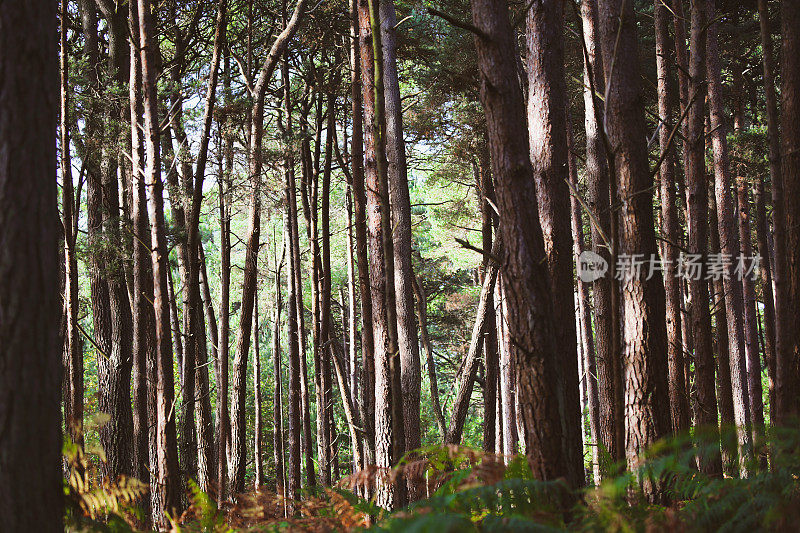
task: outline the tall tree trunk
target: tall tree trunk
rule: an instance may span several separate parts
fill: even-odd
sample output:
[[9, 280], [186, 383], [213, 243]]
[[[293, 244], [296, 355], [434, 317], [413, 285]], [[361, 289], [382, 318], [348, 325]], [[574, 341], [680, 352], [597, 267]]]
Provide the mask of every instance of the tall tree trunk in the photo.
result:
[[397, 68], [395, 28], [397, 24], [393, 0], [381, 0], [380, 7], [386, 115], [386, 149], [388, 161], [389, 198], [391, 206], [391, 221], [394, 257], [394, 286], [396, 293], [397, 336], [400, 358], [400, 364], [405, 451], [417, 449], [421, 446], [420, 425], [421, 370], [413, 288], [411, 213], [403, 126], [402, 105]]
[[[147, 206], [151, 237], [151, 257], [154, 282], [154, 298], [156, 345], [156, 419], [157, 479], [156, 490], [159, 496], [159, 512], [175, 515], [179, 512], [180, 496], [176, 427], [172, 406], [174, 397], [174, 385], [168, 302], [167, 273], [167, 252], [160, 166], [158, 100], [156, 85], [157, 73], [156, 67], [158, 50], [151, 4], [150, 0], [138, 0], [140, 48], [140, 55], [143, 83], [144, 129], [147, 163], [145, 178], [147, 194]], [[166, 525], [165, 516], [159, 516], [156, 521], [161, 528]]]
[[[715, 183], [715, 193], [718, 210], [718, 220], [717, 229], [720, 235], [720, 252], [734, 259], [739, 253], [739, 246], [731, 187], [729, 159], [726, 136], [725, 117], [720, 61], [717, 38], [717, 22], [712, 22], [707, 29], [707, 70], [709, 109]], [[743, 320], [742, 284], [733, 274], [733, 265], [731, 265], [730, 275], [723, 278], [730, 350], [730, 363], [735, 417], [739, 448], [740, 474], [745, 478], [748, 473], [747, 465], [752, 455], [750, 432], [750, 417], [746, 377]], [[715, 21], [715, 0], [707, 0], [707, 21]]]
[[254, 373], [254, 441], [253, 445], [254, 455], [254, 488], [257, 492], [264, 482], [263, 459], [263, 424], [261, 386], [261, 366], [259, 344], [259, 327], [258, 296], [257, 294], [254, 302], [253, 333], [254, 357], [253, 375]]
[[257, 259], [259, 247], [261, 208], [261, 190], [263, 119], [266, 89], [280, 58], [284, 53], [290, 40], [296, 31], [307, 0], [298, 0], [291, 18], [272, 44], [266, 59], [260, 67], [253, 91], [253, 103], [251, 111], [249, 154], [249, 175], [251, 190], [249, 205], [248, 236], [247, 240], [239, 331], [234, 359], [231, 441], [232, 450], [231, 473], [231, 489], [236, 493], [244, 490], [246, 443], [245, 435], [246, 411], [245, 407], [247, 362], [250, 341], [254, 302], [257, 282]]
[[[367, 444], [365, 457], [368, 463], [374, 464], [375, 444], [374, 411], [374, 345], [372, 308], [367, 251], [366, 198], [364, 168], [364, 139], [363, 135], [364, 115], [364, 103], [362, 76], [372, 76], [372, 60], [371, 38], [368, 33], [360, 32], [360, 24], [362, 7], [358, 0], [351, 0], [351, 51], [352, 75], [351, 80], [352, 122], [351, 154], [354, 219], [355, 248], [360, 294], [362, 360], [361, 399], [361, 417], [365, 425]], [[368, 68], [367, 73], [361, 73], [362, 64]]]
[[[750, 408], [752, 416], [752, 436], [754, 444], [758, 446], [765, 436], [765, 427], [763, 403], [763, 393], [761, 381], [761, 362], [759, 348], [757, 302], [754, 282], [756, 273], [748, 270], [755, 266], [751, 263], [753, 255], [750, 227], [750, 211], [748, 193], [748, 184], [744, 178], [740, 178], [737, 182], [737, 187], [739, 239], [741, 244], [740, 253], [740, 258], [737, 262], [737, 279], [741, 277], [743, 294], [744, 312], [745, 338], [747, 354], [747, 377]], [[767, 467], [765, 454], [760, 454], [762, 469]]]
[[[659, 148], [663, 160], [659, 169], [661, 213], [661, 225], [667, 242], [662, 245], [662, 257], [665, 263], [664, 275], [666, 299], [667, 349], [669, 381], [670, 407], [673, 433], [681, 433], [688, 430], [690, 423], [688, 399], [685, 387], [684, 363], [680, 314], [680, 282], [676, 270], [679, 241], [679, 222], [676, 204], [675, 149], [671, 146], [670, 135], [673, 125], [673, 105], [674, 97], [672, 93], [670, 60], [673, 47], [669, 31], [669, 8], [660, 0], [655, 0], [654, 7], [659, 118], [660, 122], [659, 135]], [[708, 330], [710, 335], [710, 318], [705, 305]]]
[[[633, 5], [622, 0], [599, 0], [599, 21], [605, 77], [609, 85], [606, 89], [605, 129], [614, 154], [612, 178], [616, 180], [618, 194], [622, 201], [620, 245], [620, 255], [644, 254], [645, 259], [656, 256], [657, 252], [654, 229], [651, 174], [648, 163], [642, 95], [640, 85], [637, 36]], [[624, 347], [626, 426], [626, 455], [629, 469], [638, 466], [642, 453], [670, 430], [664, 287], [660, 271], [647, 280], [643, 271], [633, 273], [622, 280], [624, 313]], [[655, 481], [643, 479], [643, 490], [649, 499], [657, 499], [659, 490]]]
[[[430, 387], [431, 402], [437, 426], [442, 439], [446, 438], [446, 424], [441, 405], [433, 349], [429, 335], [427, 323], [427, 299], [422, 284], [415, 274], [414, 285], [421, 338], [426, 351], [426, 363]], [[494, 327], [491, 324], [486, 327]]]
[[[589, 284], [578, 277], [577, 282], [578, 314], [578, 321], [580, 325], [580, 337], [583, 348], [582, 358], [583, 366], [583, 380], [586, 385], [586, 404], [588, 409], [590, 436], [592, 443], [592, 462], [593, 478], [596, 485], [601, 482], [599, 438], [600, 416], [596, 355], [592, 328], [591, 305], [589, 290]], [[580, 203], [575, 194], [570, 194], [571, 222], [573, 237], [573, 253], [577, 262], [585, 249], [583, 222]], [[569, 116], [567, 116], [567, 131], [569, 152], [568, 157], [568, 166], [570, 181], [574, 189], [578, 191], [578, 172], [572, 127]]]
[[572, 266], [572, 236], [570, 224], [568, 153], [566, 128], [567, 110], [563, 36], [563, 3], [559, 0], [545, 0], [532, 6], [527, 15], [527, 60], [528, 90], [527, 109], [531, 160], [538, 199], [539, 214], [548, 261], [550, 280], [552, 286], [556, 343], [562, 353], [560, 357], [560, 377], [557, 389], [562, 417], [562, 446], [566, 462], [569, 484], [574, 487], [582, 486], [585, 481], [582, 449], [577, 347]]
[[761, 289], [763, 300], [764, 358], [767, 366], [768, 382], [768, 400], [771, 416], [774, 415], [775, 403], [775, 319], [775, 303], [773, 287], [772, 269], [770, 263], [770, 250], [768, 244], [768, 235], [764, 188], [763, 179], [759, 176], [756, 183], [753, 187], [753, 192], [756, 209], [756, 229], [758, 252], [760, 258], [759, 273], [761, 280]]
[[[299, 329], [299, 319], [303, 314], [298, 312], [298, 292], [299, 250], [297, 216], [296, 184], [294, 164], [293, 146], [289, 145], [284, 147], [285, 152], [284, 160], [286, 211], [286, 225], [284, 237], [288, 251], [287, 296], [287, 335], [289, 347], [289, 404], [288, 408], [289, 428], [289, 442], [287, 482], [287, 497], [294, 499], [299, 498], [301, 481], [301, 425], [303, 434], [310, 430], [310, 423], [308, 429], [303, 424], [306, 418], [302, 415], [305, 405], [302, 398], [308, 394], [307, 387], [301, 388], [305, 384], [301, 376], [305, 354], [300, 351], [302, 333]], [[291, 107], [288, 66], [288, 59], [285, 58], [281, 66], [284, 89], [284, 98], [285, 120], [284, 131], [288, 139], [292, 136]]]
[[275, 279], [275, 310], [272, 334], [272, 357], [274, 381], [273, 398], [273, 450], [275, 463], [276, 483], [275, 494], [286, 495], [286, 474], [284, 464], [284, 438], [283, 411], [283, 368], [281, 351], [280, 332], [281, 313], [283, 305], [281, 286], [281, 272], [285, 259], [287, 243], [285, 237], [280, 262], [276, 264]]
[[[369, 255], [369, 284], [371, 295], [374, 348], [374, 395], [375, 463], [379, 468], [386, 469], [392, 466], [394, 441], [396, 424], [393, 424], [392, 393], [392, 327], [396, 327], [393, 296], [388, 284], [393, 283], [393, 257], [391, 253], [391, 230], [389, 226], [387, 168], [385, 151], [383, 85], [381, 74], [383, 62], [379, 21], [376, 0], [358, 0], [359, 27], [361, 35], [361, 52], [362, 92], [364, 106], [365, 172], [366, 205]], [[391, 509], [394, 502], [395, 490], [388, 478], [387, 471], [383, 470], [377, 486], [377, 501], [380, 506]]]
[[510, 336], [515, 340], [510, 347], [517, 373], [528, 460], [534, 476], [539, 479], [548, 480], [568, 475], [567, 454], [562, 448], [562, 428], [557, 391], [559, 374], [554, 335], [555, 331], [547, 271], [545, 266], [546, 254], [538, 213], [538, 205], [530, 159], [522, 90], [517, 81], [513, 35], [505, 2], [497, 0], [472, 0], [472, 21], [484, 35], [475, 38], [481, 82], [481, 96], [486, 118], [500, 222], [500, 230], [505, 252], [504, 296], [508, 300]]
[[[611, 187], [606, 153], [600, 125], [604, 112], [604, 103], [598, 95], [604, 93], [605, 83], [601, 45], [598, 33], [597, 0], [581, 0], [582, 29], [586, 51], [584, 59], [584, 108], [586, 140], [586, 167], [588, 202], [593, 215], [591, 229], [592, 251], [602, 257], [609, 265], [613, 265], [612, 250], [614, 244], [608, 241], [612, 234]], [[619, 307], [615, 304], [616, 282], [606, 275], [594, 281], [592, 285], [594, 304], [595, 345], [599, 391], [600, 420], [598, 445], [602, 445], [605, 453], [600, 454], [600, 459], [608, 458], [613, 465], [624, 457], [624, 417], [622, 397], [622, 377], [620, 344]], [[601, 465], [601, 475], [608, 475], [612, 464]], [[597, 94], [592, 95], [592, 86]]]
[[335, 94], [331, 91], [327, 96], [327, 127], [325, 147], [325, 161], [322, 179], [321, 198], [321, 270], [321, 307], [319, 311], [320, 321], [320, 382], [322, 389], [322, 405], [318, 405], [318, 417], [324, 421], [323, 433], [325, 437], [322, 448], [324, 453], [318, 457], [321, 463], [320, 471], [322, 484], [326, 486], [331, 484], [331, 468], [333, 459], [332, 450], [332, 441], [330, 437], [331, 428], [329, 412], [332, 407], [330, 400], [331, 390], [331, 344], [333, 340], [330, 333], [332, 300], [331, 293], [330, 226], [330, 187], [333, 153], [333, 145], [335, 122]]
[[503, 442], [502, 447], [502, 453], [508, 458], [516, 453], [518, 437], [517, 430], [517, 415], [515, 407], [516, 386], [514, 376], [514, 369], [511, 358], [511, 343], [508, 318], [508, 304], [505, 298], [506, 285], [500, 272], [496, 287], [494, 298], [498, 337], [499, 367], [499, 399], [501, 413]]
[[[133, 289], [132, 293], [133, 317], [133, 387], [133, 476], [140, 480], [157, 487], [157, 458], [151, 452], [151, 420], [156, 417], [154, 409], [155, 384], [149, 378], [156, 361], [155, 317], [153, 308], [154, 294], [152, 263], [149, 255], [150, 243], [144, 170], [142, 166], [145, 161], [143, 140], [141, 133], [143, 107], [141, 59], [138, 52], [140, 48], [138, 9], [137, 2], [129, 2], [131, 29], [131, 61], [130, 86], [132, 194], [131, 205], [132, 229], [134, 233], [133, 246]], [[149, 525], [149, 509], [145, 500], [144, 505], [144, 525]]]
[[63, 532], [63, 495], [60, 471], [61, 455], [60, 407], [61, 375], [59, 328], [59, 285], [57, 188], [55, 180], [57, 161], [52, 128], [57, 123], [58, 101], [55, 22], [58, 3], [50, 1], [4, 3], [0, 9], [0, 174], [0, 306], [0, 414], [4, 422], [0, 440], [0, 508], [3, 516], [3, 527], [11, 531]]
[[[773, 373], [774, 383], [771, 391], [770, 404], [770, 416], [772, 424], [780, 424], [782, 420], [778, 407], [777, 378], [777, 360], [780, 353], [785, 353], [788, 341], [788, 285], [786, 255], [786, 236], [784, 194], [784, 187], [782, 174], [780, 124], [774, 74], [775, 70], [771, 30], [767, 0], [758, 0], [758, 6], [762, 52], [763, 77], [766, 104], [769, 151], [770, 184], [773, 213], [774, 268], [771, 273], [774, 277], [774, 322]], [[759, 244], [759, 248], [765, 263], [769, 263], [769, 254], [764, 255]]]
[[[712, 289], [712, 307], [715, 324], [714, 341], [717, 358], [716, 364], [717, 404], [719, 412], [719, 419], [722, 430], [722, 464], [725, 475], [738, 475], [737, 452], [737, 447], [735, 443], [735, 426], [733, 396], [730, 374], [730, 366], [728, 332], [728, 325], [724, 299], [725, 294], [722, 280], [716, 278], [708, 283]], [[720, 253], [719, 233], [715, 230], [717, 226], [717, 212], [715, 195], [711, 194], [709, 198], [710, 228], [709, 248], [712, 254]]]
[[60, 159], [60, 170], [62, 185], [62, 223], [64, 235], [64, 257], [65, 279], [64, 306], [66, 317], [64, 352], [64, 418], [67, 434], [72, 443], [83, 448], [84, 382], [84, 366], [78, 327], [78, 269], [76, 251], [76, 232], [78, 216], [73, 183], [69, 128], [70, 121], [69, 112], [70, 105], [69, 94], [69, 67], [67, 41], [68, 21], [68, 0], [62, 0], [60, 15]]
[[[781, 169], [783, 184], [785, 220], [775, 220], [776, 232], [776, 281], [781, 280], [787, 290], [785, 301], [780, 304], [785, 318], [779, 318], [778, 348], [777, 353], [776, 424], [785, 425], [800, 414], [800, 303], [800, 209], [800, 29], [800, 6], [795, 2], [783, 0], [781, 4], [782, 32], [781, 105], [781, 146], [782, 150]], [[778, 246], [777, 225], [785, 226], [785, 260], [783, 276], [778, 277]], [[774, 210], [776, 218], [779, 211]], [[778, 204], [774, 200], [773, 207]]]
[[[689, 152], [687, 159], [688, 165], [685, 170], [688, 204], [688, 252], [698, 257], [702, 268], [696, 275], [685, 272], [680, 274], [689, 276], [689, 292], [691, 301], [690, 322], [693, 342], [696, 382], [696, 424], [708, 432], [709, 440], [717, 440], [717, 402], [714, 377], [715, 371], [710, 312], [708, 306], [709, 297], [705, 266], [708, 261], [708, 185], [705, 162], [706, 147], [704, 129], [704, 102], [706, 62], [706, 25], [705, 6], [695, 0], [691, 6], [691, 54], [689, 71], [691, 99], [687, 104], [688, 134], [684, 147]], [[706, 456], [700, 455], [700, 469], [708, 475], [721, 476], [722, 465], [716, 451]]]

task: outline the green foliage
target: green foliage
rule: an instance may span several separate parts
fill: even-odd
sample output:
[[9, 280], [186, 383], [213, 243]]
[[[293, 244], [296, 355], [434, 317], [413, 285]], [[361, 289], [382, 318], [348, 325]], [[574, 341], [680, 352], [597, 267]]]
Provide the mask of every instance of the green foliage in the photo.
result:
[[[101, 468], [106, 461], [101, 449], [97, 451], [79, 446], [67, 439], [64, 445], [63, 454], [70, 475], [64, 483], [65, 507], [65, 527], [70, 531], [131, 532], [135, 522], [141, 518], [139, 510], [135, 507], [136, 501], [148, 494], [148, 485], [130, 477], [120, 476], [112, 480], [102, 475]], [[109, 420], [108, 416], [103, 417], [97, 416], [86, 425], [95, 429]]]

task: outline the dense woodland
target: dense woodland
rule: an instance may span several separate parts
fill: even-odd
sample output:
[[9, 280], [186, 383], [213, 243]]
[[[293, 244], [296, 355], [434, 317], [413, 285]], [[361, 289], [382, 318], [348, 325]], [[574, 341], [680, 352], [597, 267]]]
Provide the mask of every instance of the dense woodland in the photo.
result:
[[0, 531], [352, 531], [537, 531], [547, 528], [593, 531], [795, 530], [800, 516], [800, 1], [782, 0], [0, 0]]

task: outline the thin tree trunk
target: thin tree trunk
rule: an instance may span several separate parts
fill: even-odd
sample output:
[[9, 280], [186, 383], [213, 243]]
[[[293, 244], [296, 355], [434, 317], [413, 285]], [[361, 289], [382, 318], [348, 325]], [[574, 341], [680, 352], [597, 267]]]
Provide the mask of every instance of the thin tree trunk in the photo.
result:
[[[158, 51], [151, 5], [150, 0], [138, 0], [139, 16], [140, 53], [144, 93], [144, 127], [147, 162], [145, 177], [147, 196], [147, 207], [150, 224], [151, 240], [151, 256], [154, 281], [154, 301], [157, 356], [156, 361], [156, 400], [157, 484], [155, 489], [159, 495], [159, 512], [175, 515], [180, 512], [180, 493], [176, 427], [172, 406], [174, 397], [174, 384], [169, 319], [167, 277], [167, 252], [160, 166], [159, 131], [156, 59]], [[160, 527], [166, 527], [165, 516], [159, 516], [156, 521]]]
[[431, 402], [437, 426], [442, 440], [447, 436], [446, 424], [441, 404], [433, 350], [428, 330], [427, 319], [427, 300], [424, 289], [417, 276], [415, 274], [414, 285], [421, 338], [426, 352], [426, 363], [430, 387]]
[[[717, 229], [720, 235], [720, 251], [732, 259], [739, 255], [739, 241], [736, 229], [734, 208], [731, 187], [729, 159], [726, 137], [725, 116], [723, 99], [720, 60], [717, 38], [717, 22], [712, 22], [707, 28], [707, 69], [710, 124], [714, 159], [715, 190], [718, 212], [718, 220]], [[733, 265], [730, 265], [730, 275], [723, 278], [730, 350], [730, 362], [732, 386], [734, 402], [734, 412], [738, 438], [740, 469], [741, 477], [747, 477], [749, 460], [752, 456], [752, 442], [750, 436], [750, 418], [745, 365], [742, 288], [740, 281], [733, 274]], [[715, 13], [714, 0], [707, 0], [707, 21], [714, 21]]]
[[[710, 442], [717, 439], [717, 401], [714, 378], [714, 357], [711, 326], [711, 317], [708, 306], [709, 297], [705, 266], [708, 262], [708, 186], [705, 162], [704, 108], [703, 104], [705, 88], [706, 56], [706, 25], [705, 8], [701, 2], [694, 1], [691, 7], [691, 36], [690, 83], [691, 99], [688, 112], [688, 136], [685, 141], [685, 148], [689, 153], [687, 158], [688, 164], [685, 170], [688, 204], [688, 251], [700, 259], [700, 270], [696, 275], [686, 272], [680, 274], [689, 276], [689, 291], [691, 302], [690, 323], [693, 342], [696, 383], [696, 425], [702, 427]], [[722, 465], [715, 451], [707, 456], [700, 455], [700, 469], [710, 476], [721, 476]]]
[[[463, 363], [462, 370], [456, 392], [449, 428], [444, 439], [446, 444], [459, 444], [461, 439], [480, 357], [483, 344], [483, 338], [488, 326], [488, 310], [497, 277], [497, 265], [490, 264], [485, 276], [478, 304], [476, 317], [468, 351]], [[502, 251], [497, 240], [493, 250], [493, 254], [496, 258]]]
[[[583, 349], [582, 358], [586, 395], [586, 404], [588, 409], [590, 436], [592, 443], [592, 470], [595, 486], [601, 482], [599, 438], [600, 413], [596, 356], [592, 327], [591, 304], [589, 293], [589, 284], [578, 277], [577, 282], [578, 316]], [[570, 197], [571, 211], [571, 222], [573, 237], [573, 251], [576, 262], [585, 249], [582, 214], [579, 200], [573, 193]], [[567, 116], [567, 131], [569, 152], [568, 157], [568, 166], [570, 181], [575, 190], [578, 191], [578, 172], [572, 127], [569, 116]]]
[[775, 341], [775, 302], [773, 290], [773, 283], [768, 242], [768, 232], [763, 179], [759, 176], [753, 188], [753, 192], [756, 208], [756, 229], [758, 252], [760, 258], [759, 273], [761, 280], [761, 289], [763, 300], [763, 337], [764, 357], [766, 362], [768, 378], [768, 400], [770, 412], [770, 416], [774, 415], [775, 403]]
[[[747, 182], [743, 177], [737, 181], [737, 187], [739, 239], [741, 244], [739, 261], [737, 261], [737, 279], [741, 278], [743, 294], [744, 312], [745, 338], [747, 354], [747, 374], [750, 409], [752, 416], [752, 437], [755, 445], [759, 445], [765, 436], [765, 427], [763, 403], [763, 393], [761, 381], [761, 364], [759, 347], [757, 303], [754, 282], [756, 273], [747, 271], [752, 267], [753, 252], [752, 248], [750, 226], [750, 212]], [[767, 467], [766, 455], [759, 452], [762, 470]]]
[[284, 442], [282, 380], [282, 361], [280, 335], [281, 330], [280, 323], [281, 311], [283, 306], [281, 286], [281, 272], [285, 259], [287, 242], [284, 237], [283, 249], [280, 262], [276, 265], [275, 280], [275, 289], [276, 295], [272, 337], [272, 355], [274, 382], [273, 397], [273, 450], [275, 463], [276, 481], [276, 495], [286, 495], [286, 474], [284, 466]]
[[[586, 167], [588, 202], [593, 215], [593, 222], [591, 226], [592, 251], [602, 257], [609, 265], [613, 264], [612, 249], [614, 244], [608, 241], [612, 231], [611, 184], [600, 123], [604, 113], [604, 104], [599, 95], [604, 91], [605, 83], [601, 46], [598, 33], [597, 0], [581, 0], [582, 29], [586, 50], [584, 61], [584, 108], [586, 140]], [[619, 350], [619, 312], [614, 298], [616, 283], [607, 275], [594, 281], [592, 285], [594, 304], [595, 348], [597, 364], [598, 394], [600, 414], [599, 438], [598, 446], [602, 445], [604, 453], [599, 454], [602, 463], [607, 456], [611, 464], [600, 464], [601, 476], [609, 475], [612, 464], [624, 458], [624, 418], [622, 398], [621, 354]], [[598, 95], [592, 95], [592, 85]]]
[[254, 305], [253, 329], [254, 363], [253, 369], [254, 381], [254, 441], [253, 445], [254, 453], [254, 488], [257, 492], [264, 483], [263, 458], [264, 451], [263, 440], [263, 425], [261, 385], [261, 366], [259, 344], [259, 328], [258, 295], [256, 294]]
[[13, 531], [63, 532], [63, 494], [60, 470], [61, 460], [60, 401], [62, 348], [59, 337], [59, 283], [57, 186], [54, 177], [57, 171], [56, 145], [52, 137], [58, 111], [56, 34], [53, 30], [58, 4], [51, 1], [3, 3], [0, 13], [0, 125], [0, 264], [0, 411], [3, 429], [0, 433], [0, 509], [3, 517], [3, 528]]
[[[662, 257], [665, 263], [664, 275], [666, 299], [667, 349], [669, 381], [670, 407], [673, 433], [681, 433], [689, 429], [690, 422], [688, 400], [685, 384], [684, 365], [680, 316], [680, 281], [677, 275], [677, 267], [679, 232], [679, 223], [676, 204], [675, 179], [675, 150], [670, 144], [670, 134], [673, 127], [673, 100], [672, 87], [669, 81], [672, 71], [670, 67], [670, 52], [673, 48], [669, 30], [669, 8], [660, 0], [655, 0], [654, 9], [656, 44], [656, 55], [659, 117], [660, 121], [659, 136], [659, 147], [663, 160], [659, 169], [661, 213], [661, 225], [667, 242], [662, 245]], [[705, 305], [708, 330], [710, 335], [710, 318]]]
[[64, 352], [64, 418], [66, 431], [69, 439], [79, 448], [83, 448], [84, 382], [84, 366], [78, 327], [78, 269], [76, 251], [76, 222], [79, 214], [76, 209], [70, 150], [69, 118], [69, 66], [67, 42], [68, 21], [68, 0], [62, 0], [60, 16], [60, 160], [60, 170], [62, 186], [62, 223], [64, 235], [64, 257], [65, 279], [64, 306], [66, 317]]

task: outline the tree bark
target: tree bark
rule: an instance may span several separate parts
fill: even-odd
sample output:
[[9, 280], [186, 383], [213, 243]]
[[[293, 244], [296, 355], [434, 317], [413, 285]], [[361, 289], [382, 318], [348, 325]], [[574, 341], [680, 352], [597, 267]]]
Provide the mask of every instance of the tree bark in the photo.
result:
[[[787, 292], [775, 291], [787, 297], [779, 304], [785, 318], [779, 320], [776, 398], [777, 402], [776, 421], [777, 425], [786, 425], [800, 414], [800, 315], [800, 248], [800, 56], [800, 32], [797, 27], [800, 22], [800, 6], [795, 2], [783, 0], [781, 4], [782, 29], [781, 108], [781, 170], [783, 185], [785, 219], [776, 221], [776, 281], [781, 280]], [[778, 259], [778, 242], [777, 227], [784, 224], [785, 230], [785, 266]], [[786, 270], [778, 276], [778, 265]]]
[[[720, 237], [720, 251], [734, 261], [739, 253], [739, 241], [735, 223], [735, 217], [731, 186], [728, 148], [726, 138], [725, 115], [723, 99], [720, 61], [717, 38], [717, 22], [712, 22], [707, 28], [707, 70], [709, 109], [715, 183], [715, 193], [718, 211], [718, 222], [717, 227]], [[752, 442], [750, 436], [750, 416], [746, 377], [743, 320], [743, 307], [741, 282], [736, 278], [731, 267], [729, 276], [723, 278], [730, 350], [730, 362], [735, 421], [737, 428], [741, 477], [747, 477], [749, 460], [752, 456]], [[707, 21], [714, 21], [715, 13], [715, 0], [707, 0]]]
[[[757, 303], [755, 291], [755, 272], [747, 272], [753, 254], [750, 227], [750, 211], [748, 193], [748, 184], [744, 178], [738, 178], [737, 187], [739, 240], [741, 244], [740, 253], [740, 259], [737, 266], [741, 266], [741, 280], [743, 293], [745, 336], [747, 360], [747, 377], [750, 408], [752, 416], [752, 436], [754, 444], [758, 446], [765, 436], [765, 427], [763, 403], [763, 393], [761, 381], [761, 364], [759, 347]], [[766, 468], [766, 455], [760, 453], [761, 467]]]
[[380, 9], [386, 115], [386, 150], [388, 161], [389, 199], [391, 206], [391, 221], [394, 257], [394, 287], [396, 294], [397, 338], [400, 356], [400, 364], [405, 451], [410, 451], [419, 448], [421, 444], [420, 426], [421, 371], [418, 334], [415, 313], [413, 286], [411, 211], [403, 130], [402, 104], [397, 69], [395, 25], [397, 25], [393, 0], [381, 0]]
[[[156, 415], [157, 483], [155, 489], [159, 496], [159, 512], [174, 515], [180, 512], [180, 493], [176, 428], [173, 409], [174, 387], [167, 281], [167, 253], [160, 164], [158, 104], [156, 59], [158, 51], [151, 5], [150, 0], [138, 0], [140, 51], [143, 85], [144, 129], [147, 163], [145, 175], [148, 214], [150, 225], [150, 241], [152, 268], [154, 280], [154, 298], [156, 345]], [[165, 516], [159, 516], [156, 521], [160, 527], [166, 526]]]
[[[592, 251], [600, 255], [609, 265], [613, 264], [612, 255], [613, 243], [608, 241], [612, 234], [611, 183], [600, 121], [604, 114], [604, 104], [599, 95], [605, 88], [605, 78], [601, 48], [598, 32], [597, 0], [581, 0], [582, 29], [586, 51], [584, 59], [584, 108], [586, 140], [586, 167], [588, 203], [593, 216], [591, 227]], [[612, 464], [624, 458], [624, 417], [622, 397], [622, 377], [620, 343], [619, 309], [615, 302], [616, 282], [608, 275], [594, 281], [592, 285], [594, 303], [595, 347], [599, 388], [598, 395], [600, 409], [599, 444], [603, 446], [605, 452], [600, 455], [601, 460], [608, 456]], [[600, 464], [601, 476], [610, 474], [611, 464]], [[592, 95], [592, 85], [598, 94]]]
[[[688, 400], [685, 384], [684, 363], [680, 314], [680, 281], [677, 275], [677, 266], [679, 235], [679, 223], [676, 203], [675, 150], [671, 145], [670, 134], [673, 127], [673, 105], [674, 97], [670, 80], [672, 70], [670, 66], [671, 50], [674, 49], [669, 32], [669, 8], [660, 0], [655, 0], [654, 8], [659, 119], [659, 149], [663, 160], [659, 169], [661, 213], [661, 223], [664, 236], [667, 241], [662, 246], [662, 258], [665, 263], [664, 276], [666, 300], [667, 350], [669, 378], [670, 407], [673, 433], [681, 433], [689, 429], [690, 422]], [[706, 321], [710, 335], [710, 318], [707, 309], [704, 305]], [[701, 115], [703, 106], [699, 105]]]
[[68, 0], [61, 0], [60, 17], [60, 170], [62, 185], [62, 222], [64, 238], [64, 263], [65, 273], [64, 308], [66, 317], [63, 366], [64, 370], [64, 418], [66, 431], [69, 438], [79, 448], [83, 448], [84, 382], [84, 366], [78, 327], [78, 269], [76, 251], [76, 230], [79, 211], [76, 206], [72, 172], [69, 126], [70, 122], [69, 111], [70, 106], [69, 91], [69, 66], [67, 42], [68, 18]]
[[486, 118], [500, 222], [500, 231], [505, 250], [504, 295], [508, 302], [510, 335], [514, 341], [510, 348], [517, 373], [528, 458], [534, 477], [545, 481], [569, 475], [566, 453], [562, 448], [562, 428], [557, 391], [559, 374], [554, 335], [552, 299], [545, 262], [547, 258], [538, 213], [538, 206], [529, 154], [525, 108], [521, 89], [516, 77], [515, 47], [506, 3], [498, 0], [472, 0], [472, 21], [483, 35], [475, 38], [481, 84], [481, 98]]
[[562, 446], [566, 462], [569, 485], [580, 488], [585, 482], [582, 448], [577, 346], [572, 265], [571, 257], [573, 244], [570, 224], [568, 149], [566, 129], [567, 109], [563, 36], [563, 3], [559, 0], [546, 0], [532, 5], [527, 14], [527, 51], [526, 56], [528, 80], [527, 110], [531, 161], [538, 199], [539, 214], [547, 256], [553, 297], [555, 340], [561, 352], [558, 391], [562, 421]]
[[[622, 0], [598, 0], [603, 61], [607, 83], [606, 91], [605, 128], [614, 154], [612, 178], [616, 180], [618, 194], [622, 202], [621, 213], [620, 255], [642, 254], [646, 260], [657, 254], [653, 220], [652, 181], [648, 163], [643, 105], [640, 85], [637, 36], [633, 5]], [[626, 425], [626, 455], [629, 469], [637, 468], [642, 453], [670, 430], [664, 286], [660, 271], [647, 280], [643, 269], [622, 281], [624, 313], [624, 350]], [[643, 479], [643, 490], [651, 501], [660, 498], [656, 480]]]
[[59, 282], [57, 189], [56, 185], [57, 157], [52, 136], [58, 113], [57, 43], [53, 25], [56, 20], [57, 3], [49, 1], [3, 3], [0, 10], [0, 169], [0, 301], [0, 413], [3, 428], [0, 437], [0, 508], [3, 516], [3, 527], [11, 531], [63, 532], [63, 494], [60, 470], [61, 460], [60, 401], [61, 381], [61, 346], [59, 336]]
[[[715, 371], [710, 312], [708, 306], [709, 298], [705, 267], [708, 263], [708, 182], [705, 163], [706, 147], [704, 129], [704, 102], [706, 62], [706, 12], [702, 3], [696, 1], [691, 4], [691, 54], [689, 72], [691, 98], [687, 115], [688, 124], [685, 148], [688, 152], [688, 165], [685, 169], [688, 204], [687, 208], [688, 228], [688, 252], [699, 257], [702, 266], [699, 273], [688, 280], [691, 303], [690, 320], [694, 351], [696, 386], [696, 402], [695, 409], [696, 425], [702, 427], [710, 440], [717, 440], [717, 402], [714, 377]], [[722, 465], [716, 451], [707, 456], [700, 455], [700, 468], [706, 474], [719, 477], [722, 472]]]

